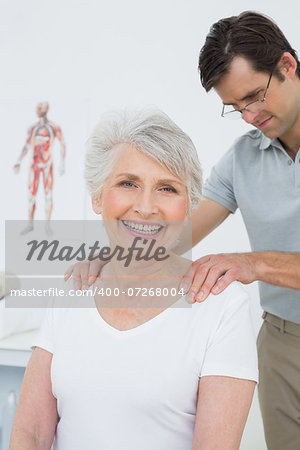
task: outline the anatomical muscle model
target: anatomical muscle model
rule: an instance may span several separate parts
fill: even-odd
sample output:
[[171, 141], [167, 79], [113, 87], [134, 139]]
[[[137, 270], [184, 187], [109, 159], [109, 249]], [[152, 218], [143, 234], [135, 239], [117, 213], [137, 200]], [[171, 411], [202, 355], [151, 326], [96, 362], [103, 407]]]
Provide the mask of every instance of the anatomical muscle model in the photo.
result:
[[14, 166], [15, 173], [19, 172], [22, 160], [29, 150], [33, 151], [31, 164], [29, 172], [28, 186], [29, 202], [29, 222], [27, 226], [22, 232], [23, 235], [33, 230], [33, 223], [36, 206], [36, 197], [39, 185], [41, 173], [43, 177], [43, 183], [45, 195], [45, 212], [48, 228], [53, 206], [52, 192], [53, 188], [53, 152], [54, 142], [56, 138], [60, 141], [61, 159], [59, 170], [61, 176], [65, 170], [65, 160], [66, 148], [61, 129], [59, 126], [47, 119], [47, 113], [50, 105], [46, 102], [40, 102], [37, 106], [36, 111], [39, 121], [28, 128], [28, 135], [26, 141], [19, 158]]

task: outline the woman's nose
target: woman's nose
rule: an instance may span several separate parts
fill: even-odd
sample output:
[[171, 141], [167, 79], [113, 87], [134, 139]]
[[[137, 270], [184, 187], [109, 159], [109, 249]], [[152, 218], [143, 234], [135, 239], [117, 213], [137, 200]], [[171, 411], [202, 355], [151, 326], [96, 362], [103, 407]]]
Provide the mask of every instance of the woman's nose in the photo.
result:
[[148, 217], [154, 214], [157, 214], [159, 209], [155, 196], [153, 193], [149, 193], [144, 191], [139, 194], [137, 198], [134, 206], [134, 210], [144, 217]]

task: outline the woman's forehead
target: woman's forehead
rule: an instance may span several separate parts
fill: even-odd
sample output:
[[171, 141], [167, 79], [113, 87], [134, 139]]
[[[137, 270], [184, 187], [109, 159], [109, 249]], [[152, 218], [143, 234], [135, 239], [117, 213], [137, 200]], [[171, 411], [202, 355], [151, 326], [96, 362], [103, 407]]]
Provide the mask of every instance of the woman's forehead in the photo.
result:
[[135, 176], [139, 178], [142, 173], [144, 176], [151, 175], [156, 175], [164, 178], [176, 180], [182, 182], [180, 179], [158, 161], [138, 148], [128, 143], [122, 143], [113, 147], [112, 151], [117, 153], [115, 156], [115, 163], [112, 170], [112, 174], [116, 175], [121, 174], [119, 175], [131, 174], [132, 178]]

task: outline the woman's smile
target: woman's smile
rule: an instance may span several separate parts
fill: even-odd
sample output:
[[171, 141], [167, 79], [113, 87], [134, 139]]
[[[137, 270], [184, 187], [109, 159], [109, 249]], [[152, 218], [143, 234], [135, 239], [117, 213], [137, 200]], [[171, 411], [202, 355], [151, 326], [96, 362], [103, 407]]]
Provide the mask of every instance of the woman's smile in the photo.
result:
[[122, 223], [130, 233], [132, 235], [136, 237], [142, 237], [146, 239], [149, 238], [156, 238], [164, 228], [164, 226], [160, 224], [151, 222], [132, 221], [126, 220], [121, 220]]

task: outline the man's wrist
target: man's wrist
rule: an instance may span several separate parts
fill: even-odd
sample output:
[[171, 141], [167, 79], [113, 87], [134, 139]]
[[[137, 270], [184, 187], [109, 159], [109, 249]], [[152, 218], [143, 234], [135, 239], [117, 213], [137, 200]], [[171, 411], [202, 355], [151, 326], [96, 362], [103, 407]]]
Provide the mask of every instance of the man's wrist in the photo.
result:
[[254, 276], [256, 281], [261, 281], [268, 282], [267, 280], [271, 278], [275, 271], [274, 262], [276, 260], [276, 256], [277, 252], [266, 251], [264, 252], [251, 252], [247, 254], [249, 259], [250, 265], [251, 263]]
[[266, 270], [266, 264], [264, 260], [264, 258], [265, 252], [247, 252], [249, 253], [244, 253], [244, 255], [251, 269], [251, 271], [253, 275], [254, 281], [260, 281], [264, 278], [264, 274]]

